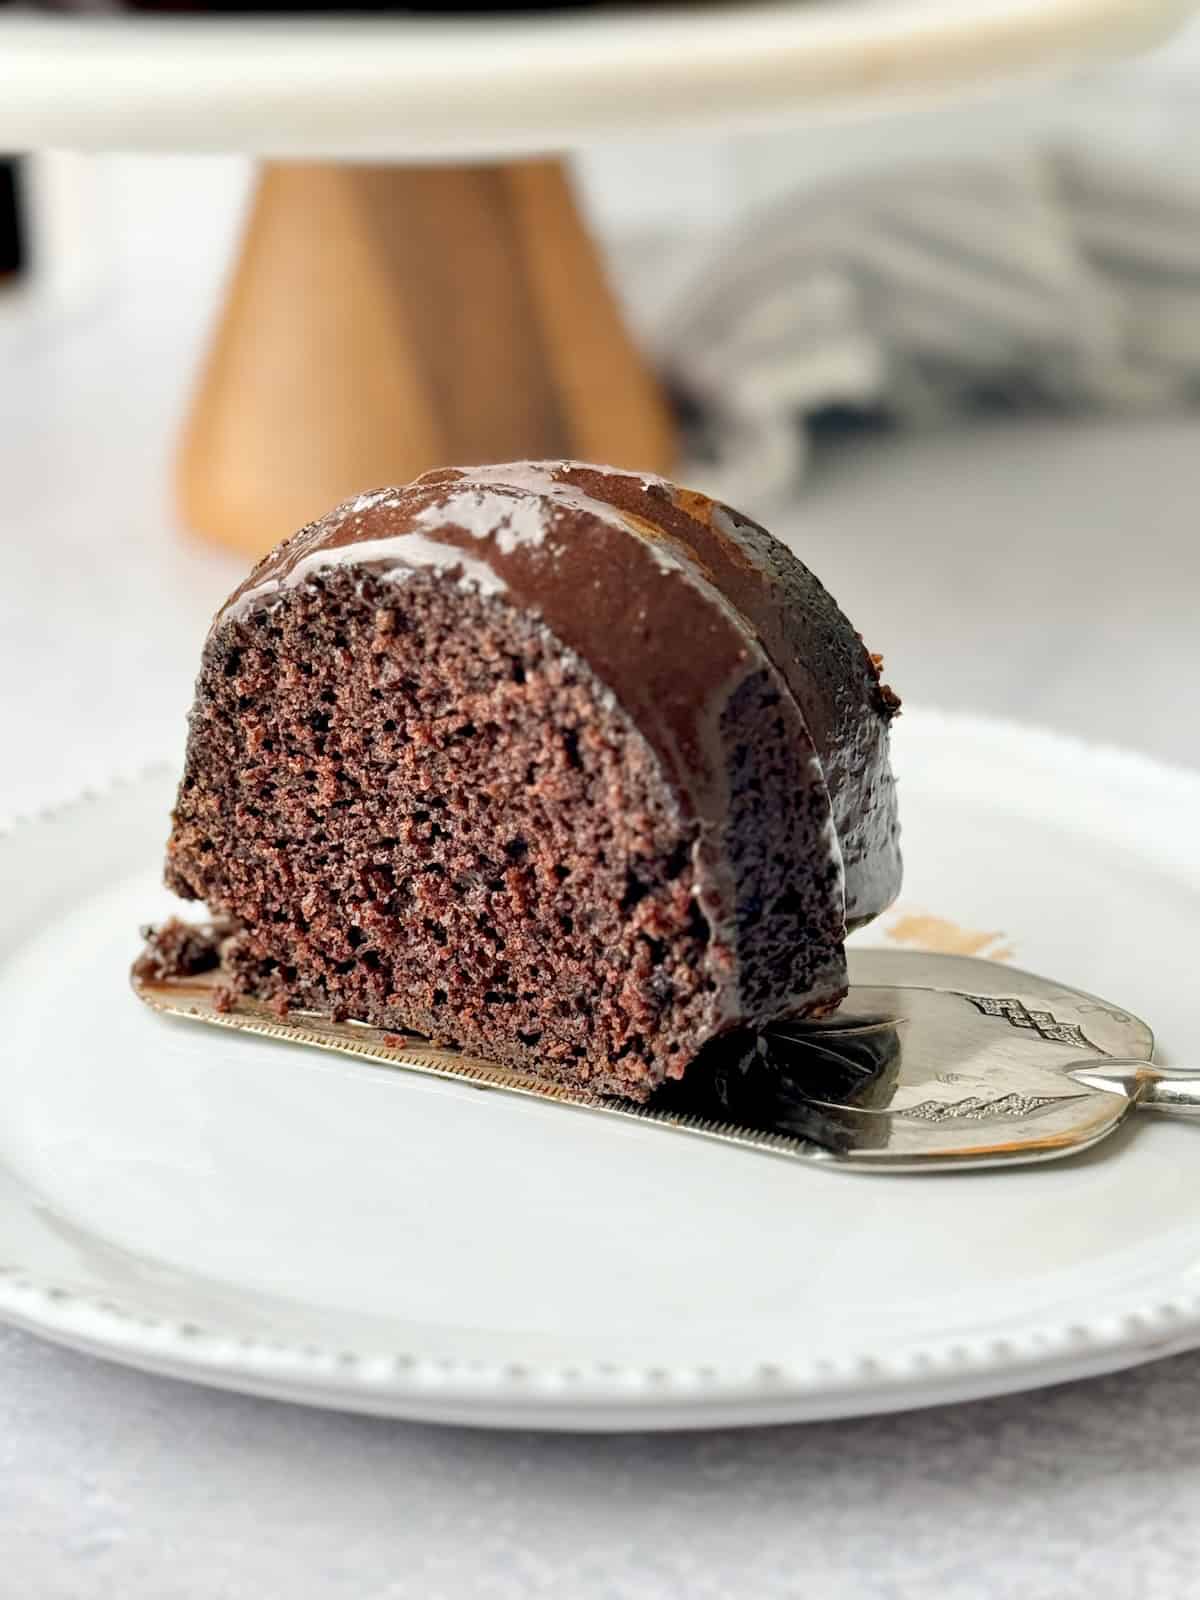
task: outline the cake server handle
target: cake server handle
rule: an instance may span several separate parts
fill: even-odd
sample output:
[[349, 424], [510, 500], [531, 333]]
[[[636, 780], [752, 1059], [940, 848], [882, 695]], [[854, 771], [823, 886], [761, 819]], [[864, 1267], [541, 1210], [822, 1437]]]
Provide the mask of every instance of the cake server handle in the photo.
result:
[[1070, 1076], [1084, 1085], [1124, 1094], [1140, 1108], [1179, 1115], [1200, 1117], [1200, 1070], [1181, 1067], [1158, 1066], [1136, 1061], [1114, 1061], [1071, 1071]]

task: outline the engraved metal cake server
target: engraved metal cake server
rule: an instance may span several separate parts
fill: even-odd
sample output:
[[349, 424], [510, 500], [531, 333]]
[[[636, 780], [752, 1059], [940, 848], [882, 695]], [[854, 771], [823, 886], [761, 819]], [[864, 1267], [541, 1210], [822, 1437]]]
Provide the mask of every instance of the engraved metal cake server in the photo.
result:
[[687, 1134], [847, 1170], [887, 1172], [936, 1171], [1047, 1160], [1085, 1150], [1116, 1129], [1136, 1107], [1200, 1115], [1200, 1073], [1151, 1065], [1153, 1034], [1141, 1019], [1092, 995], [986, 960], [906, 951], [850, 951], [851, 992], [835, 1016], [819, 1022], [784, 1024], [757, 1038], [734, 1039], [694, 1069], [687, 1083], [666, 1085], [647, 1106], [590, 1094], [585, 1089], [543, 1083], [529, 1075], [419, 1038], [294, 1012], [283, 1019], [254, 1002], [238, 1001], [231, 1010], [218, 1010], [216, 973], [163, 982], [133, 978], [138, 997], [162, 1013], [362, 1057], [372, 1062], [644, 1122]]

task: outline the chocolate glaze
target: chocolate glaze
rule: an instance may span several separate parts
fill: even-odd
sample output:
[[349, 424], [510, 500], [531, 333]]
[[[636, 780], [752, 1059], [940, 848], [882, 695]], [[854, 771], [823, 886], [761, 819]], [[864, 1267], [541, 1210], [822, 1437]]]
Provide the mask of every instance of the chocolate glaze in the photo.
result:
[[785, 681], [800, 715], [796, 741], [812, 746], [830, 796], [834, 835], [844, 863], [845, 918], [852, 927], [879, 913], [898, 893], [901, 871], [894, 787], [887, 754], [887, 728], [899, 704], [859, 636], [813, 573], [765, 529], [726, 506], [663, 480], [565, 461], [435, 471], [406, 487], [360, 495], [276, 548], [233, 595], [218, 620], [264, 602], [320, 566], [342, 561], [412, 569], [456, 566], [452, 551], [463, 552], [463, 579], [508, 592], [514, 603], [537, 610], [558, 638], [584, 658], [630, 712], [707, 820], [718, 821], [724, 786], [715, 723], [736, 684], [766, 658]]

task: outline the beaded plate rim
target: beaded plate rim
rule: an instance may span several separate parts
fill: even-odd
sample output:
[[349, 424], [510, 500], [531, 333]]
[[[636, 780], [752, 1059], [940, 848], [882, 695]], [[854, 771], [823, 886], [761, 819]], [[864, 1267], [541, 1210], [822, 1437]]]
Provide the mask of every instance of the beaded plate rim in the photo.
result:
[[[671, 1428], [765, 1423], [867, 1414], [989, 1396], [1112, 1371], [1200, 1346], [1200, 1292], [1141, 1297], [1087, 1320], [1049, 1321], [1005, 1335], [918, 1341], [891, 1355], [855, 1352], [834, 1360], [812, 1358], [680, 1367], [601, 1362], [485, 1361], [437, 1356], [420, 1350], [370, 1353], [237, 1334], [192, 1322], [151, 1316], [116, 1298], [79, 1292], [14, 1261], [0, 1261], [0, 1319], [57, 1342], [164, 1375], [311, 1405], [446, 1422], [576, 1429]], [[1168, 790], [1182, 808], [1200, 812], [1200, 775], [1141, 755], [1002, 720], [922, 709], [905, 712], [922, 737], [980, 734], [1043, 758], [1078, 757], [1115, 779]], [[28, 826], [60, 822], [122, 790], [168, 779], [175, 764], [160, 759], [12, 820], [0, 830], [0, 853]], [[855, 1182], [905, 1181], [873, 1178], [842, 1179]]]

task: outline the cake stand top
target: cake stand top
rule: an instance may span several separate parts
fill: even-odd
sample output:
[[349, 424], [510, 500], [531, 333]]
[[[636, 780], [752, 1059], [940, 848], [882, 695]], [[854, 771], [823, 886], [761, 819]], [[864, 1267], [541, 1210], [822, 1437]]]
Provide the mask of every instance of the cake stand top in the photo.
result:
[[843, 112], [893, 111], [938, 95], [1113, 58], [1151, 43], [1194, 8], [1194, 0], [775, 0], [771, 3], [707, 3], [467, 16], [97, 16], [0, 12], [0, 149], [57, 145], [124, 149], [237, 150], [272, 156], [426, 159], [545, 151], [669, 129], [732, 130], [792, 123]]

